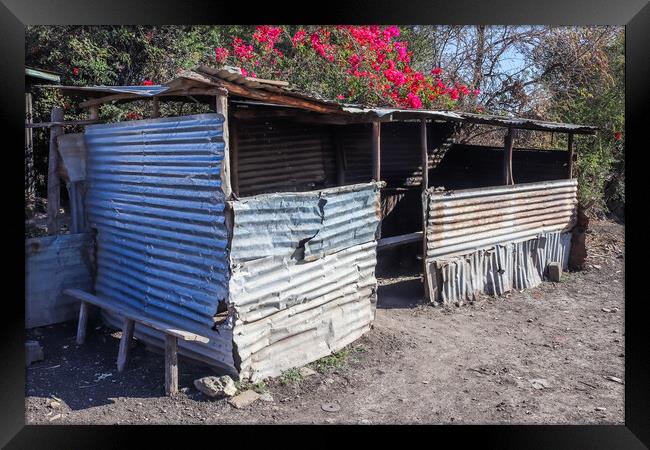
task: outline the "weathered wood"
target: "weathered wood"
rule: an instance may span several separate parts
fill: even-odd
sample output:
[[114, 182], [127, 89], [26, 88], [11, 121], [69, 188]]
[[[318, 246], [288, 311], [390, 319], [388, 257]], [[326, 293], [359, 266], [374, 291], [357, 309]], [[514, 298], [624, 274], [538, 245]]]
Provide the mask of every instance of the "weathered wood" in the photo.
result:
[[87, 325], [89, 310], [89, 306], [87, 302], [81, 301], [79, 313], [76, 341], [77, 345], [81, 345], [85, 342], [87, 329]]
[[172, 395], [178, 393], [178, 342], [176, 336], [165, 335], [165, 391], [167, 395]]
[[233, 193], [237, 196], [239, 196], [239, 169], [238, 142], [239, 138], [238, 119], [234, 118], [230, 123], [231, 134], [230, 132], [230, 158], [231, 180], [231, 188]]
[[373, 181], [381, 181], [380, 175], [381, 176], [380, 170], [381, 162], [381, 123], [376, 121], [372, 125], [372, 149]]
[[426, 119], [422, 118], [421, 121], [420, 131], [421, 145], [421, 165], [422, 171], [421, 188], [422, 192], [421, 196], [422, 206], [422, 230], [423, 230], [421, 238], [422, 248], [422, 269], [424, 296], [425, 299], [429, 300], [429, 289], [428, 276], [426, 264], [427, 241], [427, 237], [425, 232], [427, 224], [427, 209], [428, 201], [426, 197], [426, 191], [428, 187], [428, 154], [427, 131], [427, 126]]
[[91, 108], [91, 107], [118, 101], [127, 101], [144, 100], [156, 98], [171, 97], [207, 96], [213, 97], [217, 95], [223, 95], [225, 91], [223, 88], [215, 87], [211, 87], [207, 88], [189, 88], [167, 91], [156, 95], [156, 97], [149, 97], [136, 94], [126, 93], [113, 94], [101, 97], [95, 98], [79, 103], [79, 107], [83, 109]]
[[[48, 163], [47, 198], [47, 227], [50, 234], [58, 233], [59, 229], [59, 224], [58, 217], [60, 205], [60, 179], [57, 173], [58, 160], [57, 137], [64, 132], [62, 127], [57, 125], [50, 128], [50, 137]], [[63, 120], [63, 109], [58, 107], [54, 107], [51, 113], [51, 122], [59, 122]]]
[[26, 93], [25, 96], [26, 119], [25, 130], [25, 156], [26, 160], [25, 189], [26, 198], [32, 197], [35, 193], [35, 180], [34, 163], [33, 140], [33, 132], [32, 128], [33, 122], [32, 93]]
[[130, 345], [133, 338], [134, 325], [134, 321], [131, 319], [125, 319], [123, 323], [122, 331], [122, 335], [120, 341], [117, 362], [117, 368], [118, 372], [122, 372], [124, 369], [128, 360], [130, 349]]
[[90, 303], [103, 309], [117, 313], [125, 318], [134, 320], [136, 322], [186, 341], [193, 341], [205, 343], [209, 343], [209, 338], [188, 331], [177, 329], [172, 325], [159, 321], [142, 317], [138, 312], [123, 306], [108, 302], [96, 296], [78, 289], [65, 289], [63, 293], [84, 302]]
[[48, 122], [30, 123], [26, 123], [25, 126], [28, 129], [41, 128], [45, 128], [55, 126], [63, 126], [86, 125], [99, 123], [99, 119], [95, 120], [72, 120], [68, 121]]
[[222, 162], [221, 174], [222, 188], [226, 198], [230, 198], [232, 193], [231, 176], [231, 166], [230, 168], [231, 161], [229, 147], [229, 132], [228, 109], [228, 97], [225, 95], [216, 96], [216, 112], [222, 115], [224, 119], [222, 129], [222, 133], [224, 144], [224, 156]]
[[89, 110], [90, 116], [90, 120], [97, 120], [99, 117], [99, 105], [92, 105]]
[[160, 117], [160, 110], [159, 99], [155, 97], [154, 97], [152, 101], [152, 118], [156, 118]]
[[503, 184], [506, 185], [514, 184], [513, 176], [512, 171], [512, 162], [513, 148], [514, 138], [513, 134], [514, 132], [512, 127], [509, 127], [508, 131], [504, 138], [504, 147], [503, 170]]
[[568, 136], [568, 178], [573, 178], [574, 166], [574, 147], [573, 143], [574, 137], [573, 133], [569, 133]]
[[379, 239], [377, 243], [377, 249], [381, 250], [401, 245], [420, 241], [423, 237], [423, 231], [418, 231], [412, 233]]

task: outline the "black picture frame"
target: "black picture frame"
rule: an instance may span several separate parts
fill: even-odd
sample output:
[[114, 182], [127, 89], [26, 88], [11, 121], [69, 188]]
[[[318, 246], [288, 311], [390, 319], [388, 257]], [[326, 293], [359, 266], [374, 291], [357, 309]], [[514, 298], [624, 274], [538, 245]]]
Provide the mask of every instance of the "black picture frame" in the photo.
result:
[[[467, 426], [457, 429], [451, 426], [419, 427], [403, 431], [414, 439], [413, 431], [419, 431], [424, 441], [440, 445], [442, 437], [454, 439], [454, 448], [474, 440], [485, 448], [643, 448], [650, 445], [649, 385], [650, 365], [646, 327], [647, 300], [631, 288], [635, 279], [634, 261], [642, 261], [643, 246], [627, 243], [644, 240], [642, 229], [646, 222], [632, 218], [645, 203], [636, 203], [635, 198], [646, 193], [639, 174], [639, 188], [634, 188], [634, 173], [643, 170], [640, 155], [649, 148], [642, 139], [643, 127], [648, 118], [650, 67], [650, 6], [646, 0], [607, 1], [571, 0], [536, 1], [532, 0], [482, 2], [473, 0], [435, 1], [400, 1], [316, 2], [294, 5], [269, 2], [262, 4], [200, 0], [177, 2], [167, 0], [113, 1], [67, 0], [0, 0], [0, 43], [2, 59], [0, 66], [0, 109], [3, 126], [3, 156], [12, 160], [5, 164], [4, 178], [12, 194], [5, 194], [5, 206], [10, 199], [11, 209], [5, 215], [5, 228], [13, 237], [3, 236], [13, 253], [5, 256], [5, 267], [9, 269], [3, 305], [0, 399], [0, 444], [9, 448], [88, 448], [125, 446], [134, 439], [119, 427], [56, 426], [25, 426], [24, 311], [24, 228], [23, 217], [24, 205], [22, 157], [20, 153], [24, 137], [24, 26], [28, 24], [136, 24], [335, 23], [463, 24], [626, 25], [626, 144], [630, 149], [626, 163], [626, 197], [633, 206], [626, 206], [626, 260], [630, 262], [626, 271], [625, 362], [625, 426]], [[129, 427], [127, 431], [145, 433], [150, 446], [157, 439], [167, 440], [177, 427], [169, 426], [150, 432], [142, 427]], [[211, 445], [224, 445], [227, 438], [225, 430], [202, 426], [201, 431], [210, 433]], [[311, 429], [330, 437], [342, 430], [317, 426]], [[249, 442], [250, 433], [240, 430], [229, 435], [241, 442]], [[377, 433], [379, 427], [365, 427], [366, 432]], [[197, 428], [192, 427], [193, 438], [199, 438]]]

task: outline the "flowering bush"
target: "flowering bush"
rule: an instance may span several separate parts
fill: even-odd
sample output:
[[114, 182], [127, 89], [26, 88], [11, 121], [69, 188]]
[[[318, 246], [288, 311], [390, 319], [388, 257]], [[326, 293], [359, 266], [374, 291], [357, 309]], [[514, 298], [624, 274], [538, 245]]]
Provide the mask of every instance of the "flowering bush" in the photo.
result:
[[233, 38], [229, 47], [216, 47], [215, 60], [218, 65], [230, 64], [240, 67], [244, 76], [283, 79], [300, 88], [316, 88], [320, 94], [346, 102], [394, 106], [413, 109], [438, 107], [453, 108], [466, 98], [479, 95], [479, 91], [463, 84], [453, 84], [444, 79], [444, 70], [438, 66], [426, 74], [411, 68], [412, 53], [406, 41], [397, 40], [401, 34], [398, 26], [353, 26], [301, 27], [291, 33], [286, 27], [264, 25], [256, 27], [248, 42], [238, 36]]

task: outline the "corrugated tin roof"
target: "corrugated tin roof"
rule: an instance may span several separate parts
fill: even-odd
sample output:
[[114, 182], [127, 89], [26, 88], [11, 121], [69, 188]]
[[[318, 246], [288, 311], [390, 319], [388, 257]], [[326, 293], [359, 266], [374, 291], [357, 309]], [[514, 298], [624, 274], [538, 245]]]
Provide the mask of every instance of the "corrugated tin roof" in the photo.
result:
[[42, 86], [56, 88], [68, 95], [83, 95], [89, 97], [100, 97], [107, 94], [129, 93], [134, 95], [133, 99], [140, 97], [149, 97], [162, 94], [169, 95], [186, 95], [188, 83], [196, 86], [211, 87], [220, 87], [220, 80], [246, 88], [250, 93], [241, 92], [236, 95], [259, 99], [255, 92], [273, 94], [295, 99], [299, 99], [327, 107], [329, 113], [351, 116], [364, 116], [369, 120], [411, 120], [426, 118], [535, 130], [554, 132], [563, 132], [581, 134], [594, 134], [599, 128], [591, 126], [553, 122], [533, 119], [464, 112], [460, 111], [411, 109], [380, 107], [371, 107], [354, 104], [343, 104], [316, 94], [299, 91], [286, 82], [274, 80], [266, 80], [243, 76], [239, 68], [228, 66], [217, 68], [205, 66], [200, 66], [194, 70], [181, 72], [177, 78], [160, 86], [98, 86], [90, 87], [68, 86]]

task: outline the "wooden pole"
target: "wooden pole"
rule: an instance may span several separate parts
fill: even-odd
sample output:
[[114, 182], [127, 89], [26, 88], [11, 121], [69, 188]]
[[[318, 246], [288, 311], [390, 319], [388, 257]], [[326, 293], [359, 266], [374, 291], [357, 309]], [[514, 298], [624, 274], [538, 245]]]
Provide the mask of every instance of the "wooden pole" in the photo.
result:
[[90, 120], [97, 120], [99, 117], [99, 105], [94, 105], [89, 108], [90, 118]]
[[231, 175], [229, 143], [228, 105], [228, 97], [225, 95], [218, 95], [216, 98], [216, 113], [223, 115], [223, 124], [222, 129], [224, 145], [224, 156], [222, 162], [221, 178], [222, 184], [222, 189], [226, 198], [230, 198], [232, 193], [231, 180]]
[[[26, 195], [31, 201], [31, 197], [35, 194], [35, 187], [34, 185], [35, 181], [34, 166], [33, 143], [33, 131], [31, 127], [26, 126], [25, 133], [25, 149], [26, 153], [25, 157], [26, 171]], [[30, 126], [33, 122], [32, 95], [31, 93], [25, 93], [26, 105], [26, 124]]]
[[159, 100], [158, 98], [154, 97], [152, 101], [152, 118], [156, 118], [160, 117]]
[[421, 137], [421, 156], [422, 174], [421, 185], [422, 195], [421, 194], [422, 203], [422, 266], [424, 297], [427, 302], [431, 302], [428, 286], [428, 277], [426, 260], [427, 246], [427, 235], [426, 231], [427, 219], [427, 210], [428, 198], [426, 193], [429, 184], [428, 177], [428, 154], [427, 131], [427, 126], [426, 119], [422, 118], [421, 121], [420, 133]]
[[381, 179], [380, 175], [381, 145], [380, 141], [381, 127], [381, 123], [378, 121], [374, 121], [372, 129], [372, 156], [373, 174], [372, 179], [375, 181], [380, 181]]
[[88, 317], [89, 311], [89, 305], [87, 302], [81, 301], [79, 315], [77, 332], [76, 341], [77, 345], [82, 345], [85, 341], [86, 337]]
[[134, 325], [134, 321], [131, 319], [124, 319], [122, 330], [122, 334], [119, 346], [117, 362], [117, 368], [118, 372], [122, 372], [124, 369], [128, 360], [130, 349], [130, 345], [133, 338]]
[[574, 147], [573, 142], [574, 134], [572, 133], [568, 133], [568, 178], [570, 179], [574, 177], [573, 175], [574, 169]]
[[[48, 165], [48, 172], [47, 207], [47, 227], [50, 234], [59, 232], [58, 221], [58, 217], [60, 205], [60, 179], [57, 173], [58, 159], [57, 137], [63, 133], [63, 128], [60, 126], [52, 126], [50, 129], [50, 135]], [[58, 122], [63, 120], [63, 109], [59, 107], [54, 107], [51, 113], [51, 122]]]
[[503, 184], [506, 185], [514, 184], [512, 169], [513, 141], [514, 143], [513, 132], [513, 128], [509, 126], [508, 132], [505, 136], [504, 141], [504, 148], [503, 171]]
[[178, 354], [177, 356], [178, 346], [177, 337], [165, 333], [165, 391], [167, 395], [172, 395], [178, 393]]
[[230, 136], [230, 162], [231, 168], [231, 186], [233, 193], [237, 196], [239, 196], [239, 171], [238, 164], [239, 160], [238, 153], [239, 124], [239, 119], [234, 118], [230, 123], [231, 130], [232, 132]]

